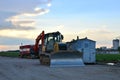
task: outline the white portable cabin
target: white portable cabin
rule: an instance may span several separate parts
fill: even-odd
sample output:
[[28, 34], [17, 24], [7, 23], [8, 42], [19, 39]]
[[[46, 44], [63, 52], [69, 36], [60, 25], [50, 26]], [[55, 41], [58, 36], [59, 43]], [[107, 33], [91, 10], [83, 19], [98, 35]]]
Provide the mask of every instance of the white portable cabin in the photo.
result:
[[96, 42], [92, 40], [91, 40], [86, 37], [86, 38], [74, 40], [73, 41], [68, 43], [68, 45], [69, 49], [78, 51], [83, 52], [83, 59], [84, 63], [96, 63], [96, 47], [95, 49], [96, 45]]

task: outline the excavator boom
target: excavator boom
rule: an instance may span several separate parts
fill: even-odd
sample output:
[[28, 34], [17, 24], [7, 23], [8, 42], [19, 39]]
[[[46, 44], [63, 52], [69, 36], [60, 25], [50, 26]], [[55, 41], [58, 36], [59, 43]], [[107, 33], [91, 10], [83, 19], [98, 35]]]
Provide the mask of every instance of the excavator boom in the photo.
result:
[[34, 49], [35, 53], [38, 53], [39, 49], [39, 42], [41, 39], [41, 44], [43, 47], [44, 43], [44, 31], [42, 31], [42, 33], [37, 37], [35, 42]]

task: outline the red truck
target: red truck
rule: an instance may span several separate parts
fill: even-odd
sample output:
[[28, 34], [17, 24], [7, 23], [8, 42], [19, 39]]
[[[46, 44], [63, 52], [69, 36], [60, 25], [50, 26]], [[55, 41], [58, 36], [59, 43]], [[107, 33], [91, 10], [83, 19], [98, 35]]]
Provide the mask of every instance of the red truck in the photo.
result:
[[31, 53], [30, 55], [31, 51], [30, 49], [34, 46], [32, 45], [23, 45], [19, 47], [20, 49], [20, 56], [21, 58], [26, 57], [31, 57]]

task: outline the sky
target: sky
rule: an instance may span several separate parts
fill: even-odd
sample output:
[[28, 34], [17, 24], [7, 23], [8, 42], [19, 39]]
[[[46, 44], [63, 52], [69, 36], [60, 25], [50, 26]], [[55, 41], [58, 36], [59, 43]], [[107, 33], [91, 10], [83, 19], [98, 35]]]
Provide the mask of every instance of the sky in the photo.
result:
[[59, 31], [64, 35], [64, 42], [70, 41], [77, 38], [78, 35], [80, 39], [81, 38], [85, 38], [86, 37], [92, 40], [96, 41], [96, 47], [106, 46], [110, 48], [111, 46], [112, 48], [112, 40], [120, 36], [120, 30], [119, 32], [120, 24], [120, 0], [0, 0], [0, 51], [9, 50], [14, 50], [18, 49], [22, 42], [23, 45], [30, 44], [34, 44], [36, 38], [44, 29], [45, 33]]

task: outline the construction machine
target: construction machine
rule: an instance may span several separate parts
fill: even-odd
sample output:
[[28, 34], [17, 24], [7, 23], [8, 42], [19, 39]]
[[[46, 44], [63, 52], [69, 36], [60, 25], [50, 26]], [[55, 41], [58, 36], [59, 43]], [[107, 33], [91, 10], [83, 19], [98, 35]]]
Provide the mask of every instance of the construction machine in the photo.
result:
[[32, 50], [31, 52], [35, 53], [34, 54], [39, 56], [39, 60], [41, 64], [45, 65], [49, 65], [51, 67], [61, 67], [59, 66], [63, 67], [64, 65], [64, 67], [69, 66], [84, 66], [84, 64], [82, 58], [83, 53], [76, 51], [74, 51], [68, 50], [67, 44], [62, 42], [63, 38], [64, 38], [62, 34], [59, 31], [45, 34], [45, 33], [43, 30], [42, 33], [36, 38], [35, 45], [31, 48]]
[[21, 58], [26, 57], [30, 57], [31, 56], [30, 53], [30, 49], [32, 45], [21, 45], [20, 48], [20, 54], [19, 55]]

